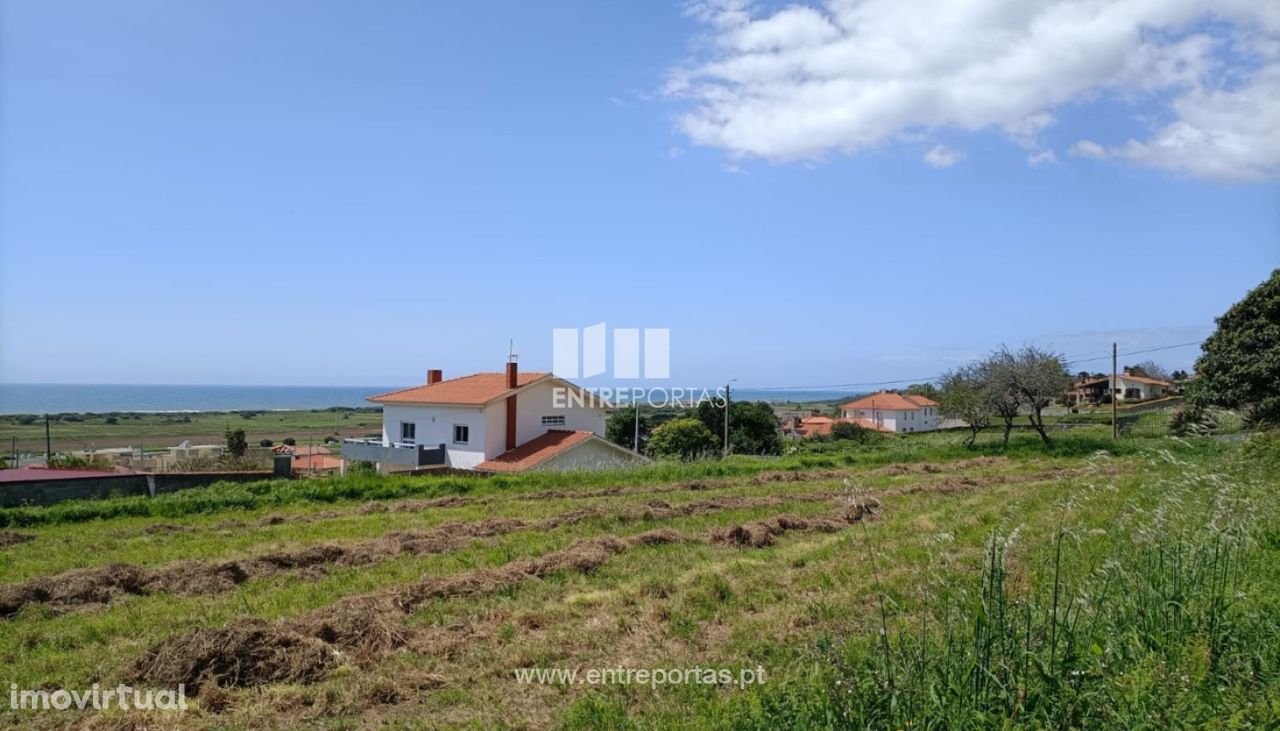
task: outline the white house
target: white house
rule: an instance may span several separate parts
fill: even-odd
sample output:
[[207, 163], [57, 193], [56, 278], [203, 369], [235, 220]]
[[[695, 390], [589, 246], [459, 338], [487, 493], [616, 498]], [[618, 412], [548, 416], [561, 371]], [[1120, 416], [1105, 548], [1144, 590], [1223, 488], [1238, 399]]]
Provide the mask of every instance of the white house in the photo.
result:
[[613, 468], [645, 461], [642, 456], [604, 439], [607, 403], [548, 373], [520, 373], [515, 362], [509, 362], [504, 372], [487, 372], [445, 380], [440, 370], [429, 370], [426, 384], [369, 397], [369, 401], [383, 406], [383, 432], [380, 440], [344, 440], [342, 460], [363, 460], [377, 463], [380, 471], [441, 467], [495, 472]]
[[936, 402], [926, 397], [915, 395], [903, 395], [887, 392], [873, 394], [841, 405], [843, 418], [868, 428], [886, 432], [903, 433], [933, 430], [938, 428], [940, 421]]
[[1099, 403], [1107, 396], [1114, 393], [1117, 401], [1140, 401], [1165, 397], [1173, 392], [1174, 385], [1167, 381], [1132, 374], [1126, 369], [1124, 373], [1117, 375], [1114, 380], [1109, 376], [1079, 382], [1073, 390], [1067, 394], [1069, 402]]

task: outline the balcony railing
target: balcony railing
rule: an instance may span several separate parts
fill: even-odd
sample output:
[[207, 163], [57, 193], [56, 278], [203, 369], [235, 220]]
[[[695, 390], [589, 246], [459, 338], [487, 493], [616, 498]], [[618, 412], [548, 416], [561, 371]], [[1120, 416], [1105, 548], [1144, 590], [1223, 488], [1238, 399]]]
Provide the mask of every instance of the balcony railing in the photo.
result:
[[350, 439], [343, 439], [341, 455], [343, 459], [416, 467], [442, 465], [446, 464], [446, 452], [444, 443], [433, 447], [419, 444], [410, 444], [395, 442], [386, 445], [379, 439]]

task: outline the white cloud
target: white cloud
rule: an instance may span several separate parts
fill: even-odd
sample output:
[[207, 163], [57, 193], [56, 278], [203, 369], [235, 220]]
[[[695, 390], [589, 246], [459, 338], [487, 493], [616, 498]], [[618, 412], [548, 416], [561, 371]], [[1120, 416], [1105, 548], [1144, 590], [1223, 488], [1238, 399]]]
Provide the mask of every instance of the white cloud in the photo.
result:
[[[719, 0], [695, 5], [691, 12], [709, 28], [698, 58], [671, 73], [666, 93], [688, 100], [690, 107], [678, 117], [678, 126], [693, 143], [723, 149], [733, 157], [757, 157], [778, 161], [820, 159], [832, 153], [853, 153], [939, 128], [1000, 130], [1029, 152], [1032, 165], [1052, 161], [1040, 151], [1039, 139], [1061, 106], [1109, 95], [1126, 102], [1155, 102], [1163, 112], [1144, 139], [1076, 145], [1075, 151], [1216, 179], [1243, 180], [1280, 175], [1280, 3], [1273, 0], [1220, 0], [1211, 7], [1202, 0], [982, 0], [826, 0], [824, 5], [794, 5], [756, 17], [745, 0]], [[1090, 132], [1105, 139], [1105, 129]]]
[[1107, 153], [1105, 149], [1099, 144], [1091, 140], [1084, 139], [1077, 142], [1071, 149], [1071, 153], [1082, 157], [1097, 158], [1101, 158], [1106, 157]]
[[944, 168], [949, 167], [964, 159], [965, 155], [959, 151], [951, 149], [939, 144], [930, 149], [924, 156], [924, 161], [930, 165], [937, 168]]
[[1032, 166], [1037, 166], [1045, 164], [1049, 164], [1057, 162], [1056, 154], [1051, 150], [1042, 150], [1044, 151], [1035, 152], [1028, 155], [1027, 160], [1028, 164]]

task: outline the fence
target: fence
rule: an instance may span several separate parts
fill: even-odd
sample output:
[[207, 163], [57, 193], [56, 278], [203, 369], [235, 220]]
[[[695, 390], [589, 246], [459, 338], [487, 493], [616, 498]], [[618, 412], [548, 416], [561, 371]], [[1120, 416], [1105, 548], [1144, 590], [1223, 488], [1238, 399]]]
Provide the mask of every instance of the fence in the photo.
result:
[[[1174, 409], [1163, 409], [1133, 414], [1121, 414], [1117, 420], [1117, 426], [1121, 437], [1161, 437], [1175, 435], [1172, 424]], [[1229, 411], [1211, 411], [1206, 413], [1205, 420], [1187, 433], [1194, 434], [1219, 435], [1242, 433], [1245, 429], [1244, 418], [1237, 413]]]
[[219, 482], [247, 482], [272, 479], [273, 472], [248, 472], [170, 473], [105, 475], [54, 479], [37, 479], [0, 483], [0, 507], [14, 507], [24, 505], [52, 505], [66, 500], [120, 496], [151, 496], [179, 490], [203, 487]]

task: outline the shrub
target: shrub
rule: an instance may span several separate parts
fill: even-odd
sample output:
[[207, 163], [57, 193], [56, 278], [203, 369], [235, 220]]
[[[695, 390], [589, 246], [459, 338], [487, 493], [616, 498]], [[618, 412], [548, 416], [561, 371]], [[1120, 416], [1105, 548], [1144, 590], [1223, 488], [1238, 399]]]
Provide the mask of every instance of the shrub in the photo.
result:
[[248, 447], [244, 429], [233, 429], [228, 428], [225, 433], [226, 447], [227, 453], [233, 458], [241, 458], [246, 454]]
[[84, 469], [109, 471], [113, 468], [110, 460], [100, 454], [87, 457], [76, 455], [54, 455], [48, 462], [48, 466], [53, 469]]
[[648, 445], [649, 453], [661, 457], [675, 457], [688, 460], [714, 453], [720, 441], [698, 418], [685, 417], [670, 420], [658, 427], [652, 432]]
[[1199, 435], [1208, 435], [1217, 429], [1218, 425], [1213, 415], [1200, 404], [1195, 402], [1187, 402], [1175, 409], [1170, 416], [1169, 425], [1170, 432], [1178, 436]]
[[1247, 460], [1258, 463], [1273, 473], [1280, 471], [1280, 429], [1252, 435], [1246, 442], [1243, 448], [1243, 455]]
[[114, 425], [118, 423], [118, 418], [114, 416], [110, 416], [104, 419], [104, 424], [110, 425]]
[[269, 439], [261, 439], [259, 442], [259, 446], [263, 448], [269, 448], [274, 446], [274, 442]]
[[296, 446], [296, 439], [292, 437], [288, 437], [284, 439], [283, 438], [282, 443], [288, 446]]
[[866, 443], [878, 434], [858, 424], [844, 421], [840, 421], [833, 424], [831, 431], [831, 439], [837, 441], [853, 441], [859, 443]]

